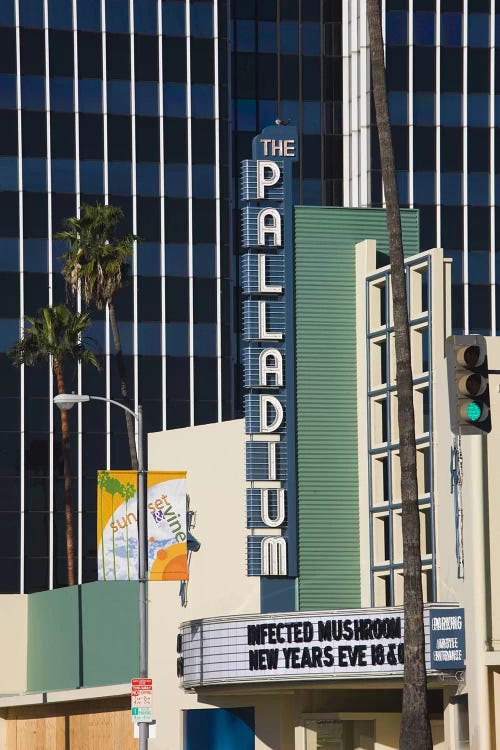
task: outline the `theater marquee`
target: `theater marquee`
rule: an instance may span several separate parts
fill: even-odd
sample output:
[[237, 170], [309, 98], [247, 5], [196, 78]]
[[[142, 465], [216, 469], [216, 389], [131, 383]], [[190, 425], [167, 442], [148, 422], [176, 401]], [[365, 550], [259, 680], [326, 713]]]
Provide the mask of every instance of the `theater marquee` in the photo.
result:
[[[271, 615], [264, 617], [211, 618], [184, 623], [181, 628], [182, 685], [186, 687], [232, 682], [276, 681], [369, 677], [402, 676], [404, 661], [404, 616], [402, 608], [390, 608], [307, 613], [301, 612]], [[428, 673], [464, 669], [465, 643], [463, 610], [452, 607], [430, 605], [425, 607], [424, 620], [426, 643], [426, 662]]]

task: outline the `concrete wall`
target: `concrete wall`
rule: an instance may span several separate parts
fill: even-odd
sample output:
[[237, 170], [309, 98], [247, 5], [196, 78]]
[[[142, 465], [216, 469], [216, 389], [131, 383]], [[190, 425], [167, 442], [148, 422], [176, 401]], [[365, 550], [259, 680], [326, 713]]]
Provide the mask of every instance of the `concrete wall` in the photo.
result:
[[[149, 470], [186, 470], [190, 509], [196, 513], [196, 527], [191, 531], [201, 544], [200, 550], [191, 555], [186, 607], [182, 607], [178, 582], [151, 583], [149, 587], [149, 665], [154, 687], [154, 717], [157, 721], [157, 737], [154, 750], [173, 750], [182, 747], [181, 739], [182, 709], [207, 708], [213, 704], [200, 702], [195, 694], [184, 693], [179, 687], [176, 675], [176, 640], [179, 624], [184, 621], [204, 617], [258, 612], [260, 608], [260, 594], [259, 579], [246, 577], [246, 543], [247, 531], [245, 523], [245, 445], [244, 420], [228, 422], [156, 433], [149, 435]], [[232, 696], [226, 706], [252, 705]], [[262, 720], [259, 711], [256, 716], [257, 731]], [[256, 748], [273, 747], [256, 742]]]

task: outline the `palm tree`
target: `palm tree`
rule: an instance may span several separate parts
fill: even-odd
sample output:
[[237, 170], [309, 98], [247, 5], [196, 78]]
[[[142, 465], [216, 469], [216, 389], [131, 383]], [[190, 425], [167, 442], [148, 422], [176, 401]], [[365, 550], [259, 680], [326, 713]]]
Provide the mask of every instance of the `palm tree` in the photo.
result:
[[[40, 309], [38, 317], [26, 317], [30, 327], [24, 328], [22, 337], [7, 353], [15, 366], [34, 366], [43, 361], [50, 361], [56, 378], [58, 393], [65, 393], [64, 366], [66, 360], [90, 364], [100, 370], [99, 364], [94, 354], [86, 348], [82, 338], [90, 322], [88, 314], [73, 313], [64, 305]], [[63, 451], [65, 522], [66, 532], [67, 574], [68, 585], [75, 585], [74, 567], [74, 538], [72, 512], [71, 455], [67, 411], [60, 410]]]
[[[98, 204], [94, 206], [82, 205], [80, 217], [68, 218], [65, 223], [66, 229], [55, 236], [69, 244], [69, 251], [62, 256], [65, 262], [62, 272], [68, 286], [75, 295], [79, 290], [86, 306], [93, 304], [100, 310], [108, 307], [122, 395], [125, 404], [129, 405], [128, 387], [120, 336], [114, 303], [114, 296], [121, 288], [129, 267], [128, 262], [132, 253], [135, 236], [127, 235], [120, 238], [116, 236], [117, 227], [124, 214], [120, 207]], [[132, 415], [126, 412], [127, 429], [132, 469], [138, 471], [134, 422]]]
[[421, 570], [420, 531], [416, 461], [415, 429], [409, 324], [400, 215], [392, 137], [388, 110], [380, 4], [380, 0], [368, 0], [367, 11], [370, 42], [371, 70], [386, 208], [391, 270], [392, 297], [395, 338], [399, 437], [400, 449], [404, 583], [404, 678], [400, 746], [401, 750], [432, 750], [432, 737], [428, 711], [425, 659], [425, 642], [423, 620], [423, 600]]

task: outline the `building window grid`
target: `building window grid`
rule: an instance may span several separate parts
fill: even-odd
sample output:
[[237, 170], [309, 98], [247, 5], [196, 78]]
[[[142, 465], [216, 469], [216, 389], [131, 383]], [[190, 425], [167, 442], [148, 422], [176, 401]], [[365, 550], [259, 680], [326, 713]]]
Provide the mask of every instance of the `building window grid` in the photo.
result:
[[[402, 559], [395, 554], [395, 536], [401, 532], [401, 504], [394, 489], [399, 441], [394, 439], [393, 424], [397, 422], [397, 411], [393, 408], [396, 391], [391, 341], [395, 332], [390, 318], [391, 304], [389, 295], [390, 285], [390, 271], [384, 270], [367, 278], [367, 408], [370, 559], [370, 589], [372, 606], [402, 602]], [[421, 533], [424, 549], [422, 556], [423, 578], [428, 581], [424, 588], [424, 598], [436, 600], [434, 509], [432, 451], [432, 382], [430, 376], [432, 370], [431, 311], [431, 258], [427, 255], [423, 262], [421, 257], [406, 261], [407, 292], [410, 314], [410, 336], [416, 331], [428, 330], [426, 371], [413, 378], [415, 392], [428, 392], [428, 424], [422, 419], [422, 432], [417, 438], [417, 459], [421, 465], [417, 469], [422, 481], [427, 474], [429, 487], [420, 486], [419, 503], [421, 514]], [[384, 358], [385, 362], [380, 364], [378, 382], [373, 386], [374, 378], [373, 346], [380, 346], [379, 358]], [[374, 320], [372, 294], [378, 295], [378, 319]], [[379, 441], [374, 439], [374, 427], [378, 428]], [[425, 362], [424, 352], [420, 350], [419, 359]], [[430, 537], [430, 555], [425, 540]], [[423, 273], [427, 274], [427, 285], [424, 285]], [[419, 292], [412, 280], [421, 284]], [[421, 346], [424, 347], [424, 336], [420, 335]], [[385, 410], [379, 406], [385, 402]], [[381, 464], [375, 469], [375, 462]]]
[[[20, 314], [23, 319], [23, 248], [22, 215], [23, 198], [21, 136], [21, 116], [23, 111], [21, 95], [19, 0], [15, 3], [16, 17], [16, 37], [17, 55], [16, 94], [18, 118], [19, 153], [18, 166], [19, 208], [21, 223], [19, 243], [20, 253]], [[83, 493], [82, 484], [82, 416], [79, 408], [78, 423], [78, 453], [75, 452], [75, 469], [78, 465], [78, 481], [75, 490], [75, 517], [77, 523], [78, 544], [77, 559], [79, 583], [86, 575], [85, 570], [89, 566], [81, 559], [84, 553], [82, 535]], [[77, 2], [73, 0], [72, 5], [73, 21], [72, 25], [74, 49], [72, 81], [75, 99], [71, 109], [74, 114], [76, 143], [74, 189], [78, 213], [80, 200], [78, 137], [78, 58], [77, 37], [78, 33]], [[20, 435], [21, 456], [20, 475], [20, 534], [21, 538], [20, 561], [20, 592], [30, 589], [30, 585], [25, 576], [25, 558], [28, 548], [28, 542], [24, 528], [24, 501], [26, 474], [24, 464], [24, 447], [25, 433], [23, 428]], [[55, 542], [55, 491], [53, 470], [50, 475], [49, 526], [50, 530], [49, 569], [47, 583], [50, 588], [57, 584], [54, 577], [57, 564]], [[137, 248], [134, 248], [134, 271], [133, 275], [134, 297], [134, 388], [135, 404], [138, 399], [138, 380], [137, 285]], [[51, 120], [50, 98], [47, 93], [50, 89], [49, 50], [47, 40], [49, 25], [47, 17], [47, 0], [43, 0], [44, 20], [43, 24], [46, 65], [44, 79], [46, 96], [45, 115], [49, 127]], [[218, 406], [218, 419], [222, 419], [221, 312], [219, 308], [217, 320], [217, 339], [218, 381], [217, 392], [214, 396]], [[105, 203], [109, 202], [108, 179], [107, 119], [106, 92], [104, 85], [102, 89], [104, 130], [104, 174], [103, 197]], [[106, 396], [111, 396], [110, 369], [115, 365], [111, 361], [110, 350], [109, 319], [105, 315], [105, 358]], [[53, 250], [51, 240], [52, 224], [48, 229], [48, 303], [52, 302], [52, 262]], [[55, 445], [53, 408], [50, 401], [48, 407], [50, 411], [50, 465], [52, 468]], [[110, 435], [111, 423], [108, 407], [106, 425], [107, 458], [106, 463], [109, 467], [111, 459]], [[220, 231], [217, 242], [217, 285], [221, 285], [221, 240]], [[162, 282], [164, 287], [166, 273], [164, 268], [165, 240], [163, 233], [160, 243], [163, 261], [161, 269]], [[166, 406], [166, 386], [164, 382], [162, 396], [163, 426], [165, 428]], [[136, 230], [136, 189], [131, 190], [134, 219], [134, 230]], [[106, 30], [104, 21], [105, 3], [101, 1], [102, 37], [106, 38]], [[24, 368], [20, 368], [21, 395], [25, 395]], [[47, 157], [50, 161], [50, 126], [47, 130]], [[162, 325], [166, 333], [166, 310], [162, 303]], [[104, 70], [102, 80], [106, 80], [105, 56], [106, 48], [103, 43]], [[162, 169], [160, 200], [164, 201], [163, 174]], [[220, 187], [216, 196], [218, 213], [220, 210]], [[78, 367], [78, 387], [82, 387], [81, 371]], [[214, 48], [218, 45], [217, 31], [213, 34]], [[21, 423], [25, 424], [24, 409], [21, 405]], [[50, 210], [51, 191], [49, 182], [47, 189]], [[161, 83], [161, 56], [159, 55], [159, 79]], [[128, 33], [133, 44], [133, 28]], [[134, 0], [129, 0], [128, 6], [133, 8]], [[186, 10], [190, 9], [190, 1], [186, 0]], [[194, 394], [192, 388], [189, 401], [193, 401]], [[159, 14], [162, 2], [158, 2]], [[131, 81], [135, 77], [131, 69]], [[47, 369], [48, 381], [52, 381]], [[132, 158], [135, 165], [135, 150]], [[78, 299], [78, 310], [82, 305]], [[214, 11], [214, 21], [218, 17]], [[217, 110], [213, 116], [219, 117]]]

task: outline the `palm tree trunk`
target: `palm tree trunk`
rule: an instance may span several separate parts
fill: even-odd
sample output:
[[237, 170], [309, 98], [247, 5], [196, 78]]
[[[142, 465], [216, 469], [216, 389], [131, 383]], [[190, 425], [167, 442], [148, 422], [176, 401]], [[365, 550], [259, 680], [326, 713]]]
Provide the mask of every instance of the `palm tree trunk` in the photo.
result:
[[386, 206], [391, 269], [392, 296], [395, 337], [399, 438], [400, 448], [404, 579], [404, 678], [400, 750], [432, 750], [432, 737], [428, 712], [425, 658], [425, 642], [423, 620], [423, 600], [421, 570], [420, 531], [416, 461], [415, 430], [409, 325], [400, 216], [392, 138], [388, 110], [380, 6], [380, 0], [368, 0], [367, 10], [370, 41], [372, 79]]
[[[69, 435], [68, 419], [66, 410], [60, 410], [62, 436], [64, 477], [64, 497], [66, 540], [67, 564], [67, 577], [68, 585], [71, 586], [75, 584], [74, 566], [74, 533], [73, 528], [72, 505], [71, 466], [71, 451]], [[63, 365], [61, 361], [54, 359], [53, 366], [54, 372], [56, 376], [58, 392], [60, 394], [65, 393], [64, 374]]]
[[[128, 394], [127, 381], [119, 331], [114, 304], [110, 299], [108, 306], [116, 358], [121, 388], [121, 394], [125, 405], [130, 407], [130, 400]], [[135, 437], [134, 417], [126, 411], [126, 420], [131, 464], [132, 470], [137, 471], [138, 467]]]

